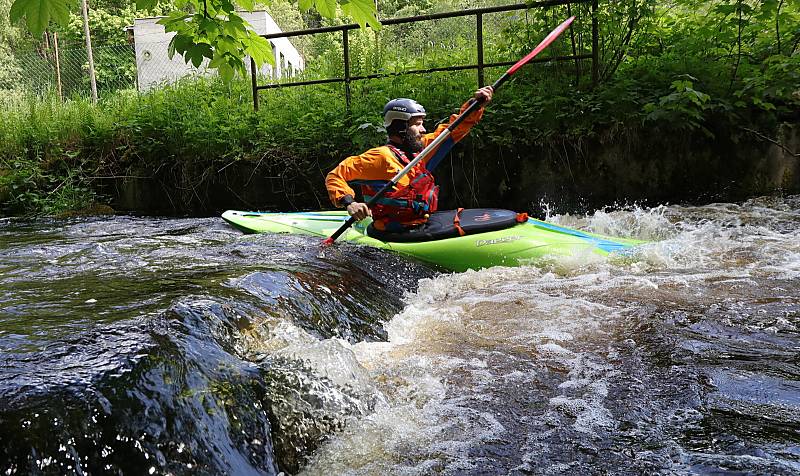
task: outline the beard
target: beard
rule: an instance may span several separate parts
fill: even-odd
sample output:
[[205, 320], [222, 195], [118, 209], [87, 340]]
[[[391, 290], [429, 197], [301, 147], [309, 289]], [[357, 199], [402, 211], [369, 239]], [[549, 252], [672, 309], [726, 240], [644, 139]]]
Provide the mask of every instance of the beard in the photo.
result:
[[407, 130], [403, 136], [402, 149], [408, 153], [415, 154], [423, 150], [424, 146], [422, 140], [422, 136], [418, 133], [416, 134], [409, 130]]

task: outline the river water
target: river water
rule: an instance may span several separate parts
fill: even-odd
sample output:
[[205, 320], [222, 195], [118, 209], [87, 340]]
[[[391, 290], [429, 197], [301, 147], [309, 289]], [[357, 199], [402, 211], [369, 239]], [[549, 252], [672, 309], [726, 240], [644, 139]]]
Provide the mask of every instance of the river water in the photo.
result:
[[106, 217], [65, 220], [0, 220], [0, 474], [399, 474], [800, 474], [800, 197], [754, 199], [744, 203], [603, 210], [584, 216], [552, 216], [551, 221], [589, 231], [652, 240], [629, 255], [603, 259], [585, 256], [549, 260], [536, 266], [447, 273], [380, 251], [343, 244], [321, 251], [316, 238], [242, 234], [215, 218], [189, 219]]

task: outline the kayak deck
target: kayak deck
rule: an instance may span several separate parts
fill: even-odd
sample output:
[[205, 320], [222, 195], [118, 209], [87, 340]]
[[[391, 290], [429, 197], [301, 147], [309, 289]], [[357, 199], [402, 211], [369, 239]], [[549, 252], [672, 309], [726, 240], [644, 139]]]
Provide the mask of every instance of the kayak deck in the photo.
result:
[[[505, 229], [433, 241], [404, 243], [380, 241], [367, 235], [365, 230], [371, 221], [367, 219], [357, 223], [340, 236], [339, 240], [393, 251], [456, 271], [484, 268], [494, 266], [519, 266], [553, 255], [570, 256], [586, 253], [605, 255], [626, 250], [643, 242], [638, 240], [615, 238], [580, 231], [530, 218], [525, 222]], [[300, 234], [326, 238], [335, 232], [349, 217], [345, 211], [332, 211], [285, 213], [251, 212], [228, 210], [221, 217], [238, 229], [247, 233], [281, 233]]]

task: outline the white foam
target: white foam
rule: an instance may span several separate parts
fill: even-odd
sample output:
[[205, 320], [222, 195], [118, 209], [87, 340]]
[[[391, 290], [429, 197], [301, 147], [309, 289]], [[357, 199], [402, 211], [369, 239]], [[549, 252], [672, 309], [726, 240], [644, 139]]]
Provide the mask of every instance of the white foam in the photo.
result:
[[341, 345], [353, 352], [337, 360], [341, 366], [361, 366], [365, 374], [342, 372], [341, 380], [367, 378], [384, 397], [373, 414], [355, 420], [341, 433], [333, 436], [313, 457], [307, 474], [423, 474], [466, 471], [478, 460], [465, 460], [470, 448], [503, 436], [508, 430], [491, 408], [503, 408], [498, 385], [534, 386], [540, 368], [549, 369], [548, 379], [558, 379], [550, 386], [534, 389], [548, 405], [544, 412], [518, 419], [519, 424], [538, 428], [525, 442], [522, 468], [534, 468], [550, 474], [569, 470], [568, 464], [536, 468], [536, 454], [548, 450], [547, 436], [551, 430], [537, 431], [544, 426], [558, 427], [568, 423], [574, 430], [593, 436], [613, 429], [616, 423], [608, 407], [609, 390], [618, 376], [618, 352], [607, 344], [611, 339], [635, 348], [636, 335], [626, 339], [615, 334], [630, 316], [670, 302], [690, 301], [693, 305], [719, 302], [706, 288], [717, 286], [721, 296], [733, 288], [752, 286], [760, 276], [800, 277], [800, 246], [793, 237], [737, 220], [735, 208], [723, 206], [709, 209], [718, 218], [692, 221], [685, 217], [694, 213], [674, 206], [645, 210], [598, 212], [589, 218], [555, 217], [563, 224], [601, 233], [662, 240], [639, 248], [634, 257], [585, 261], [586, 257], [555, 259], [542, 267], [494, 268], [422, 279], [417, 292], [405, 294], [406, 307], [386, 325], [390, 342]]

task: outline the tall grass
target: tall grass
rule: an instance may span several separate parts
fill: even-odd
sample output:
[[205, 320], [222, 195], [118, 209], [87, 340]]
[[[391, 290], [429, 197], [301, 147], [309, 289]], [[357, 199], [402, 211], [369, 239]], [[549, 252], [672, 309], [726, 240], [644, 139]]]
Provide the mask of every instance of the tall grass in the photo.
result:
[[[263, 169], [278, 168], [300, 173], [310, 167], [325, 168], [358, 149], [380, 144], [386, 138], [381, 128], [380, 111], [387, 100], [400, 96], [413, 96], [426, 103], [433, 118], [443, 118], [456, 111], [474, 88], [471, 75], [457, 74], [428, 79], [419, 77], [389, 78], [352, 85], [352, 107], [347, 110], [343, 85], [328, 85], [267, 90], [260, 93], [261, 106], [259, 112], [253, 111], [250, 84], [242, 80], [226, 85], [212, 78], [186, 80], [140, 95], [129, 91], [110, 95], [94, 106], [86, 99], [76, 98], [62, 103], [54, 95], [42, 97], [25, 96], [3, 103], [3, 120], [0, 126], [0, 202], [6, 213], [50, 213], [87, 206], [95, 199], [97, 178], [130, 175], [145, 176], [174, 169], [176, 174], [207, 175], [238, 161], [257, 161]], [[69, 200], [57, 198], [54, 192], [66, 189], [81, 191], [84, 195], [72, 193]]]

